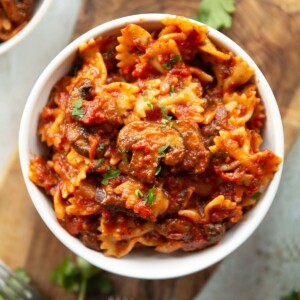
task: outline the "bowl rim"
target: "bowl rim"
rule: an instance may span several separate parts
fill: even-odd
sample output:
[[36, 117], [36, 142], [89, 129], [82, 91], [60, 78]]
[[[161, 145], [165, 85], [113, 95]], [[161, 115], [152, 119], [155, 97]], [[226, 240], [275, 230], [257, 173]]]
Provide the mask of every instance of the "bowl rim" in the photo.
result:
[[40, 3], [36, 3], [35, 5], [38, 5], [34, 10], [33, 14], [27, 25], [10, 39], [6, 41], [0, 43], [0, 55], [1, 55], [7, 52], [24, 39], [28, 36], [31, 32], [39, 23], [45, 14], [49, 7], [52, 2], [52, 0], [40, 0]]
[[[107, 271], [125, 276], [142, 279], [164, 279], [184, 276], [202, 270], [218, 262], [234, 251], [248, 239], [265, 217], [273, 201], [279, 185], [283, 166], [283, 160], [272, 181], [268, 185], [263, 198], [247, 215], [246, 223], [245, 218], [225, 234], [219, 244], [197, 252], [164, 256], [163, 254], [152, 255], [149, 261], [147, 257], [133, 261], [124, 257], [119, 259], [104, 256], [101, 252], [97, 252], [87, 248], [78, 240], [65, 231], [51, 214], [44, 211], [44, 201], [40, 201], [41, 191], [28, 179], [29, 160], [32, 156], [30, 152], [29, 136], [30, 130], [29, 126], [32, 112], [35, 105], [39, 101], [38, 97], [51, 75], [65, 59], [74, 53], [83, 42], [112, 30], [116, 30], [129, 23], [141, 24], [145, 22], [155, 23], [166, 17], [176, 17], [176, 15], [154, 13], [133, 15], [112, 20], [94, 28], [79, 37], [67, 46], [52, 60], [39, 77], [29, 96], [22, 116], [19, 134], [19, 154], [22, 172], [26, 186], [32, 201], [42, 219], [53, 234], [68, 248], [77, 255], [82, 257], [94, 265]], [[267, 97], [272, 107], [272, 116], [276, 132], [276, 139], [273, 151], [284, 160], [284, 143], [282, 122], [276, 100], [266, 79], [255, 63], [243, 49], [222, 33], [208, 26], [210, 37], [247, 61], [255, 70], [255, 74]], [[191, 20], [197, 24], [201, 22]], [[255, 217], [251, 217], [255, 211]], [[170, 267], [172, 263], [175, 267]], [[243, 232], [242, 236], [239, 231]]]

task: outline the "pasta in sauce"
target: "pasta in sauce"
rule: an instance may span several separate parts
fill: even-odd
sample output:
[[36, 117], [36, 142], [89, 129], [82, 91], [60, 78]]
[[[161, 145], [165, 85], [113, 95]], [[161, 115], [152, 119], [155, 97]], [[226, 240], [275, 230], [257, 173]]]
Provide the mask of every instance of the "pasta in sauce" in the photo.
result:
[[256, 204], [261, 189], [273, 178], [281, 159], [268, 149], [260, 150], [265, 113], [253, 80], [254, 71], [244, 60], [225, 49], [220, 49], [209, 39], [207, 28], [182, 17], [162, 19], [163, 30], [150, 32], [138, 25], [130, 24], [122, 29], [119, 36], [102, 36], [81, 45], [72, 71], [58, 81], [52, 90], [47, 105], [42, 109], [38, 129], [39, 134], [51, 152], [47, 157], [35, 156], [30, 163], [30, 179], [50, 195], [58, 221], [70, 234], [79, 238], [86, 246], [111, 256], [122, 257], [135, 248], [152, 247], [157, 251], [167, 253], [177, 250], [190, 251], [199, 250], [217, 243], [228, 229], [241, 220], [244, 214]]

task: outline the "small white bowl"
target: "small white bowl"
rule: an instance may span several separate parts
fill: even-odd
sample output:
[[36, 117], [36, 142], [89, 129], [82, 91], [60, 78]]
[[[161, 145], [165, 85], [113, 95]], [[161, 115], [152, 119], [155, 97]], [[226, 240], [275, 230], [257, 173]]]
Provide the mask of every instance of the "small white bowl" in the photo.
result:
[[[262, 221], [270, 207], [278, 187], [282, 170], [282, 165], [257, 204], [244, 218], [241, 222], [237, 224], [225, 234], [221, 241], [216, 245], [198, 252], [187, 253], [161, 254], [154, 251], [138, 250], [120, 259], [105, 256], [84, 246], [78, 239], [73, 237], [59, 225], [56, 219], [51, 203], [44, 193], [28, 179], [29, 162], [33, 155], [41, 153], [42, 149], [37, 132], [37, 127], [39, 115], [48, 98], [51, 89], [55, 82], [69, 71], [76, 54], [79, 45], [92, 38], [105, 34], [111, 34], [115, 33], [129, 23], [139, 24], [148, 29], [162, 27], [160, 20], [171, 15], [159, 14], [141, 14], [117, 19], [98, 26], [78, 38], [57, 55], [40, 76], [29, 97], [22, 117], [19, 136], [19, 148], [22, 171], [27, 188], [33, 202], [38, 212], [46, 224], [56, 237], [67, 247], [76, 254], [98, 267], [111, 272], [131, 277], [147, 279], [162, 279], [178, 277], [202, 270], [221, 260], [240, 246], [254, 231]], [[214, 42], [240, 56], [251, 66], [255, 69], [255, 79], [261, 97], [265, 106], [267, 118], [264, 133], [264, 147], [268, 148], [282, 158], [284, 154], [284, 144], [282, 123], [276, 101], [268, 83], [262, 73], [253, 61], [237, 44], [221, 33], [209, 27], [209, 35]]]
[[0, 55], [8, 51], [17, 44], [30, 34], [32, 30], [36, 27], [43, 17], [45, 13], [48, 9], [52, 1], [53, 0], [37, 0], [34, 8], [33, 14], [27, 25], [10, 39], [6, 41], [0, 43]]

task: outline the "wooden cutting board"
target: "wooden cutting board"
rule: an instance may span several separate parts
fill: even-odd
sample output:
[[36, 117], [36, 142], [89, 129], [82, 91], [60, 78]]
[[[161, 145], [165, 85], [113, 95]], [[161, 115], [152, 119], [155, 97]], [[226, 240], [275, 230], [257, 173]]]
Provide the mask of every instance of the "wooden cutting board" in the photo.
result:
[[[299, 56], [300, 36], [300, 0], [283, 1], [279, 0], [241, 0], [236, 1], [237, 5], [232, 28], [223, 32], [244, 48], [255, 60], [267, 78], [276, 96], [283, 119], [285, 134], [285, 149], [287, 153], [300, 130], [300, 60]], [[76, 299], [75, 295], [64, 292], [61, 288], [54, 285], [49, 281], [49, 275], [55, 266], [67, 255], [73, 256], [48, 230], [37, 214], [28, 196], [22, 177], [18, 159], [17, 150], [12, 155], [5, 171], [1, 176], [0, 183], [0, 258], [12, 267], [25, 267], [45, 299]], [[156, 12], [192, 16], [196, 14], [199, 0], [145, 0], [141, 1], [131, 0], [114, 0], [108, 1], [86, 0], [82, 5], [73, 39], [94, 26], [118, 17], [132, 14]], [[199, 292], [217, 266], [214, 266], [201, 272], [180, 278], [167, 280], [142, 280], [126, 278], [112, 274], [108, 274], [113, 280], [115, 285], [114, 300], [118, 297], [122, 300], [128, 299], [151, 300], [189, 300]], [[100, 296], [96, 299], [107, 299], [107, 296]]]

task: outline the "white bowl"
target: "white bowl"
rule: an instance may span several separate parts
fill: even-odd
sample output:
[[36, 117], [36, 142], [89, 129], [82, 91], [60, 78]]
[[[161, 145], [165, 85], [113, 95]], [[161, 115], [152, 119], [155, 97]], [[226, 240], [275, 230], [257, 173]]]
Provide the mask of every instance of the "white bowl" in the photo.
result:
[[33, 14], [27, 25], [20, 31], [10, 39], [6, 41], [0, 43], [0, 55], [6, 52], [16, 45], [32, 32], [31, 31], [38, 25], [38, 24], [51, 4], [52, 0], [37, 0], [34, 8]]
[[[38, 212], [46, 224], [56, 237], [67, 247], [76, 254], [98, 267], [111, 272], [131, 277], [149, 279], [162, 279], [183, 276], [206, 268], [221, 260], [241, 245], [254, 231], [262, 221], [270, 207], [278, 187], [282, 170], [282, 164], [256, 206], [245, 216], [243, 220], [227, 232], [218, 244], [198, 252], [186, 253], [162, 254], [144, 250], [136, 251], [120, 259], [105, 257], [102, 253], [91, 250], [84, 246], [78, 239], [73, 237], [59, 225], [56, 219], [54, 211], [49, 200], [41, 190], [28, 179], [29, 162], [33, 154], [41, 153], [41, 145], [36, 132], [39, 115], [48, 98], [51, 89], [55, 82], [69, 71], [76, 54], [79, 45], [92, 38], [104, 34], [112, 34], [129, 23], [136, 23], [148, 28], [161, 27], [160, 20], [171, 15], [159, 14], [141, 14], [117, 19], [98, 26], [78, 38], [65, 48], [47, 67], [37, 81], [29, 97], [22, 117], [19, 138], [19, 148], [22, 171], [27, 188], [33, 202]], [[268, 83], [262, 73], [253, 61], [237, 44], [221, 33], [209, 27], [209, 36], [216, 43], [230, 50], [244, 59], [251, 66], [255, 69], [255, 79], [261, 97], [265, 106], [267, 118], [264, 134], [264, 145], [282, 158], [284, 154], [283, 130], [280, 116], [276, 101]]]

